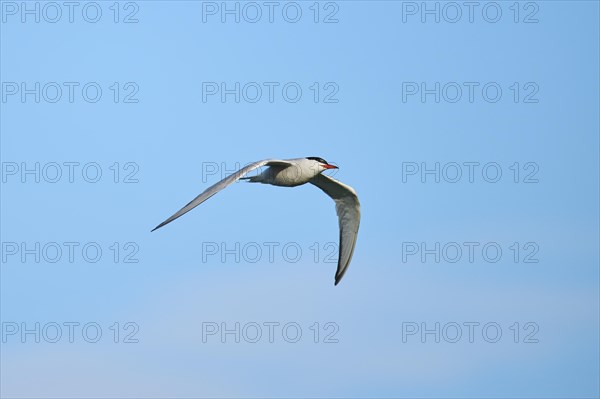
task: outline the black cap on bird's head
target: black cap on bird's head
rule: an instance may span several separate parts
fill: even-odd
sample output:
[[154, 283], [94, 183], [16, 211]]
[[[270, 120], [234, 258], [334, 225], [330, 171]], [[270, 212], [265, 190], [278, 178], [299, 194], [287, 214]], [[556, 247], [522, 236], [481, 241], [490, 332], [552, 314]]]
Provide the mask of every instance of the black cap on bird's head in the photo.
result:
[[338, 169], [338, 167], [330, 164], [322, 158], [318, 157], [308, 157], [305, 159], [313, 160], [318, 162], [321, 163], [324, 168], [329, 169]]

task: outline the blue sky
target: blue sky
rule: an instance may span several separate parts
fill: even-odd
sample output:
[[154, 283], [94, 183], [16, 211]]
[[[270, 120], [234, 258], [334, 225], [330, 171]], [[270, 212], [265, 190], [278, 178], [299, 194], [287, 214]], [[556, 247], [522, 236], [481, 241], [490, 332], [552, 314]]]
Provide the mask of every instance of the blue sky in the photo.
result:
[[[598, 2], [479, 2], [471, 9], [461, 4], [381, 1], [297, 2], [226, 3], [240, 15], [223, 13], [223, 3], [194, 1], [80, 2], [71, 9], [61, 3], [25, 3], [1, 2], [1, 188], [1, 396], [14, 397], [599, 397], [598, 111], [599, 107]], [[257, 159], [320, 156], [341, 167], [333, 176], [356, 188], [361, 202], [362, 220], [354, 258], [341, 284], [333, 287], [338, 231], [333, 203], [313, 187], [282, 188], [237, 183], [177, 221], [151, 234], [151, 229], [225, 174]]]

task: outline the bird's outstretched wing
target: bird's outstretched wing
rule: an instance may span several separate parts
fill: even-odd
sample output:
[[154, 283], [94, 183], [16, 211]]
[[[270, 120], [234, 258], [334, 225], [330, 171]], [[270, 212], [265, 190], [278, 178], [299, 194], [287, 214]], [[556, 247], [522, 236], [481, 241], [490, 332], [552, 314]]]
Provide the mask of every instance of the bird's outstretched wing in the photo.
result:
[[267, 160], [258, 161], [248, 165], [231, 175], [211, 186], [178, 211], [160, 224], [151, 231], [153, 231], [171, 222], [188, 212], [214, 195], [228, 186], [246, 175], [252, 171], [263, 166], [288, 166], [293, 164], [291, 162], [280, 160], [269, 159]]
[[339, 221], [340, 236], [338, 265], [335, 277], [335, 285], [337, 285], [345, 273], [351, 260], [353, 254], [358, 232], [360, 221], [360, 204], [357, 195], [353, 188], [323, 174], [319, 174], [310, 181], [313, 184], [322, 190], [336, 202], [336, 210]]

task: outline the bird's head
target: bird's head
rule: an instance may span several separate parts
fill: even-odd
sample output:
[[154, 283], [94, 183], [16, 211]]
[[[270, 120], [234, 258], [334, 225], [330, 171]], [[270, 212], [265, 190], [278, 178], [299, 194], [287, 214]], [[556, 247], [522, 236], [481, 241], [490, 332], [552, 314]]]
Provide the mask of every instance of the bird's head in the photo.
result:
[[327, 161], [322, 158], [318, 157], [308, 157], [305, 159], [307, 159], [313, 162], [317, 171], [320, 173], [328, 169], [338, 169], [338, 167], [334, 165], [329, 164]]

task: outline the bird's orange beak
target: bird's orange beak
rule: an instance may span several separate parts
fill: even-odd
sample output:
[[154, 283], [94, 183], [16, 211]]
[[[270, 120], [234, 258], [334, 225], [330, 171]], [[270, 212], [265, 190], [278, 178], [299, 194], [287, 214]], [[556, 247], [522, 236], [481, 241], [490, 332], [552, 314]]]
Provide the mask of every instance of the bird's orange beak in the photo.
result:
[[323, 164], [323, 167], [327, 169], [339, 169], [338, 167], [333, 165], [327, 164]]

